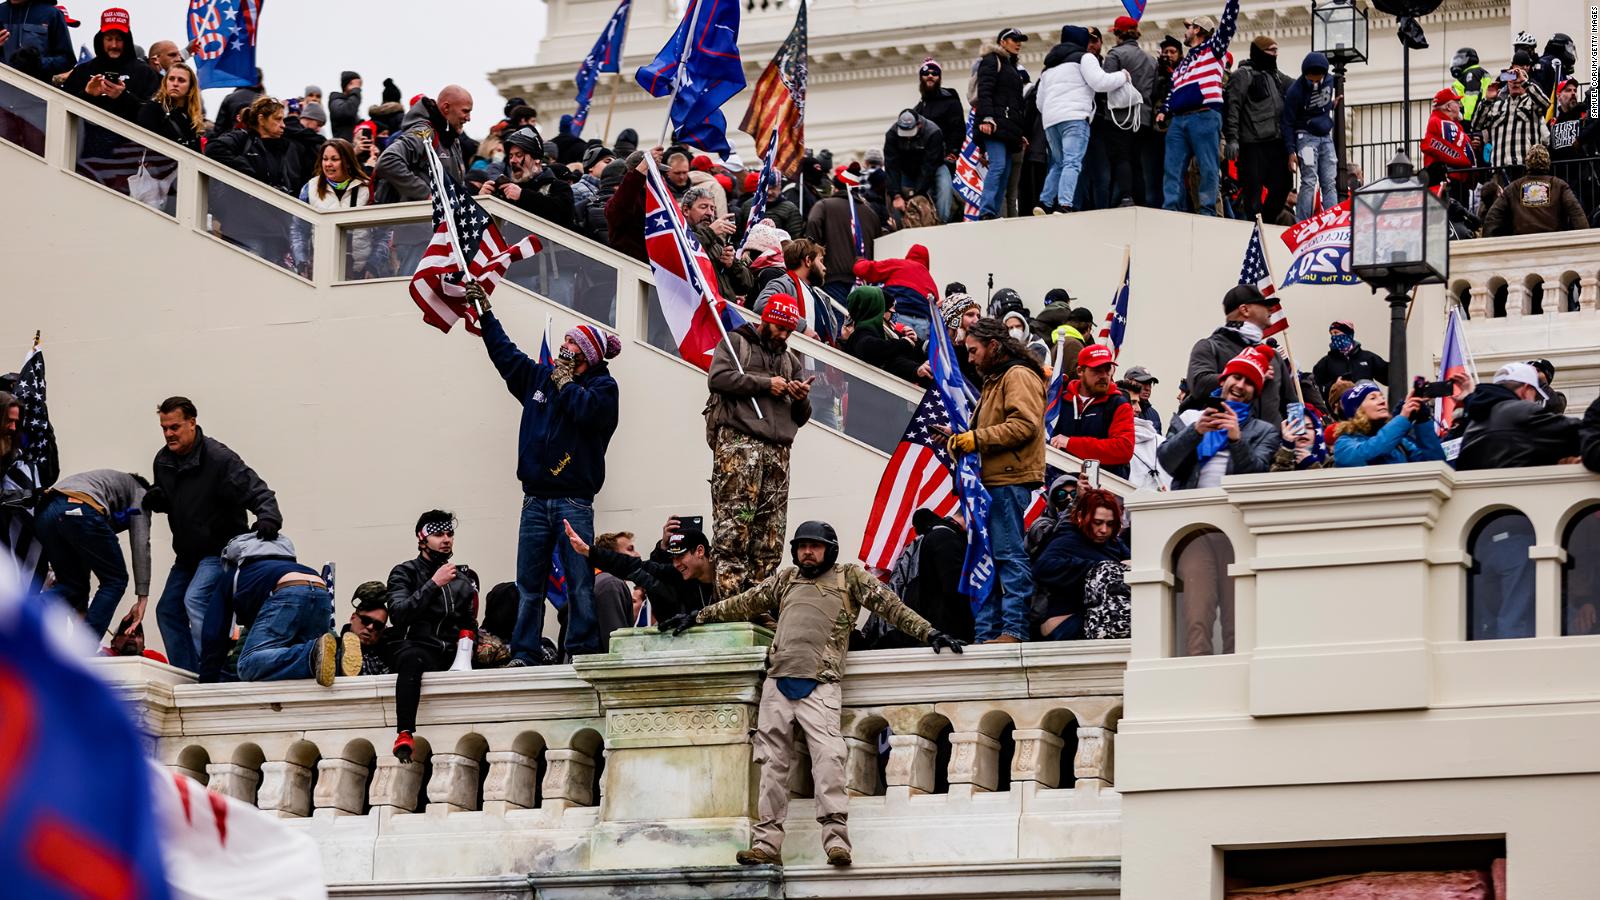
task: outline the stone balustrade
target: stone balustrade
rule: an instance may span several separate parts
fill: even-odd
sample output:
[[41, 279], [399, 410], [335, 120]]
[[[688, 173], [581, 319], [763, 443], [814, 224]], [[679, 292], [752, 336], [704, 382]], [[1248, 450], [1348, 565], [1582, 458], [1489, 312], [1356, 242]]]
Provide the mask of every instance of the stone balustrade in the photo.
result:
[[[213, 788], [269, 811], [316, 837], [330, 883], [400, 896], [443, 878], [500, 890], [529, 877], [555, 897], [639, 878], [640, 867], [725, 867], [747, 842], [756, 804], [750, 742], [769, 633], [752, 625], [706, 625], [673, 639], [645, 629], [614, 634], [611, 654], [579, 658], [573, 666], [429, 674], [424, 678], [415, 763], [401, 766], [392, 756], [394, 676], [343, 679], [327, 690], [309, 682], [197, 685], [172, 668], [139, 659], [100, 662], [140, 711], [161, 762]], [[944, 866], [955, 881], [1008, 891], [1049, 869], [1092, 896], [1115, 896], [1120, 807], [1113, 766], [1128, 641], [972, 647], [962, 657], [917, 649], [852, 653], [845, 681], [841, 729], [849, 747], [850, 824], [859, 869], [874, 867], [894, 884], [910, 870]], [[784, 853], [788, 868], [827, 880], [802, 738]], [[680, 896], [657, 878], [641, 896]]]
[[[1559, 314], [1570, 311], [1593, 311], [1600, 308], [1600, 233], [1583, 231], [1506, 237], [1453, 242], [1450, 248], [1450, 293], [1468, 309], [1473, 320]], [[1536, 307], [1535, 294], [1542, 295]]]

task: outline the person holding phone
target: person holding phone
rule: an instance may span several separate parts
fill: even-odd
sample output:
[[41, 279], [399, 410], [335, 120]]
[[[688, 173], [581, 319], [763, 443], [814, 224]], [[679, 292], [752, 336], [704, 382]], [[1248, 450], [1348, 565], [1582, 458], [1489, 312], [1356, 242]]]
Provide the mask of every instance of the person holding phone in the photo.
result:
[[1345, 417], [1336, 430], [1334, 458], [1337, 467], [1349, 467], [1423, 461], [1444, 461], [1445, 454], [1433, 423], [1430, 402], [1413, 392], [1402, 405], [1398, 415], [1392, 413], [1383, 389], [1373, 382], [1360, 382], [1340, 397], [1341, 410]]
[[1276, 417], [1268, 419], [1256, 416], [1253, 404], [1277, 355], [1265, 345], [1255, 345], [1243, 351], [1224, 367], [1220, 386], [1196, 408], [1185, 410], [1175, 417], [1166, 440], [1157, 453], [1162, 467], [1172, 478], [1172, 490], [1218, 487], [1224, 475], [1268, 472], [1281, 436]]
[[1524, 175], [1524, 162], [1529, 148], [1547, 139], [1548, 131], [1544, 117], [1550, 106], [1549, 98], [1538, 85], [1530, 82], [1523, 70], [1513, 67], [1503, 71], [1498, 78], [1485, 86], [1484, 99], [1474, 116], [1474, 127], [1484, 134], [1485, 141], [1490, 147], [1489, 164], [1504, 170], [1507, 182]]
[[716, 561], [717, 596], [724, 600], [759, 583], [775, 573], [782, 560], [790, 479], [790, 452], [796, 433], [811, 417], [810, 389], [817, 376], [805, 374], [803, 358], [786, 343], [803, 321], [794, 297], [780, 293], [768, 299], [759, 323], [748, 323], [733, 331], [717, 347], [708, 373], [709, 398], [704, 412], [713, 460], [711, 483], [713, 522], [712, 555]]
[[87, 100], [96, 106], [131, 122], [135, 120], [143, 103], [155, 95], [160, 86], [160, 77], [146, 62], [135, 56], [128, 11], [120, 8], [108, 8], [102, 13], [101, 26], [93, 40], [94, 57], [76, 66], [63, 84], [64, 90]]

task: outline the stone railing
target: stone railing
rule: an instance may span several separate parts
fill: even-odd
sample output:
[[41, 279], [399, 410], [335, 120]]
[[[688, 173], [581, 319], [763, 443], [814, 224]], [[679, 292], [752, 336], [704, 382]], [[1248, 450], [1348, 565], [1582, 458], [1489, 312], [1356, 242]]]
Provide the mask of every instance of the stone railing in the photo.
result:
[[[139, 708], [161, 762], [220, 791], [273, 812], [316, 837], [331, 885], [400, 896], [440, 879], [479, 879], [499, 890], [530, 876], [544, 897], [597, 889], [638, 868], [725, 867], [747, 842], [756, 801], [750, 743], [769, 633], [752, 625], [707, 625], [674, 639], [643, 629], [613, 635], [612, 652], [560, 667], [428, 674], [424, 680], [415, 763], [402, 766], [392, 757], [394, 676], [343, 679], [327, 690], [309, 682], [197, 685], [171, 667], [137, 660], [106, 660], [104, 669]], [[850, 823], [858, 867], [898, 884], [907, 867], [941, 868], [976, 895], [1016, 888], [1048, 873], [1095, 896], [1115, 896], [1120, 807], [1113, 763], [1127, 641], [973, 648], [960, 657], [918, 649], [851, 653], [841, 727], [849, 748]], [[793, 777], [786, 863], [826, 880], [802, 742]]]
[[[1467, 308], [1474, 322], [1495, 318], [1514, 318], [1600, 309], [1600, 231], [1579, 231], [1452, 242], [1450, 249], [1450, 293]], [[1540, 298], [1536, 309], [1534, 302], [1536, 292]]]

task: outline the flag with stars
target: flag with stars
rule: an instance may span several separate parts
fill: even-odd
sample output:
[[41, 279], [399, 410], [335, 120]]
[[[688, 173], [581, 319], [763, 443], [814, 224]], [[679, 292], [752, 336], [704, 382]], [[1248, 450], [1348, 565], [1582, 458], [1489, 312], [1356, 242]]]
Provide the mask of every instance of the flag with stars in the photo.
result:
[[776, 163], [778, 143], [776, 129], [774, 129], [771, 140], [763, 156], [763, 165], [758, 178], [758, 182], [752, 194], [753, 200], [747, 223], [746, 232], [738, 249], [742, 254], [748, 241], [751, 229], [765, 218], [768, 196], [771, 189], [782, 184]]
[[859, 556], [864, 565], [875, 570], [888, 571], [912, 536], [912, 516], [918, 509], [929, 508], [941, 516], [949, 516], [961, 502], [954, 489], [953, 463], [946, 449], [943, 436], [934, 429], [949, 426], [950, 420], [938, 388], [928, 388], [914, 413], [881, 478], [868, 519]]
[[33, 529], [34, 512], [42, 493], [56, 481], [60, 474], [59, 455], [46, 400], [45, 363], [42, 350], [35, 347], [25, 360], [14, 389], [19, 411], [16, 435], [16, 454], [9, 468], [0, 475], [0, 541], [14, 557], [21, 572], [35, 590], [42, 585], [46, 571], [46, 561]]
[[1130, 291], [1131, 257], [1125, 268], [1124, 276], [1114, 298], [1106, 317], [1106, 323], [1100, 333], [1101, 343], [1110, 347], [1115, 355], [1119, 355], [1126, 331], [1128, 316]]
[[954, 182], [955, 193], [962, 201], [964, 209], [964, 220], [973, 221], [979, 218], [983, 183], [987, 169], [975, 129], [975, 113], [969, 113], [965, 139], [958, 154]]
[[430, 156], [434, 171], [433, 214], [434, 232], [409, 285], [410, 295], [423, 314], [424, 321], [447, 333], [458, 320], [465, 319], [469, 332], [478, 333], [476, 310], [465, 299], [462, 266], [454, 245], [458, 241], [461, 254], [471, 260], [466, 272], [490, 294], [512, 264], [534, 255], [542, 248], [537, 238], [530, 235], [515, 244], [508, 245], [493, 219], [470, 195], [463, 194], [452, 180], [440, 172]]
[[573, 135], [580, 134], [586, 122], [593, 96], [601, 74], [619, 72], [625, 34], [632, 0], [621, 0], [596, 43], [581, 65], [575, 80], [577, 88], [577, 109], [573, 116]]
[[1263, 330], [1263, 337], [1269, 337], [1288, 328], [1289, 324], [1280, 302], [1275, 297], [1275, 287], [1267, 264], [1260, 221], [1255, 224], [1242, 264], [1239, 284], [1251, 284], [1257, 286], [1263, 296], [1270, 302], [1271, 316], [1269, 323]]
[[645, 201], [645, 243], [662, 312], [683, 359], [707, 371], [724, 332], [738, 327], [741, 321], [720, 296], [712, 264], [698, 241], [687, 227], [678, 205], [667, 188], [656, 166], [647, 166]]
[[250, 87], [256, 84], [256, 52], [258, 28], [263, 0], [190, 0], [187, 19], [189, 40], [201, 42], [194, 58], [198, 78], [202, 89], [230, 87]]

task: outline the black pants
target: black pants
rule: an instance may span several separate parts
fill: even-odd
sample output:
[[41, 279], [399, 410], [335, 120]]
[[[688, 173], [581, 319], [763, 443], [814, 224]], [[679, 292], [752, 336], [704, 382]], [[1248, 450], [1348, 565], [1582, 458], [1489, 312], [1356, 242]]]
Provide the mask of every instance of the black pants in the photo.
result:
[[451, 656], [444, 648], [414, 641], [397, 642], [394, 648], [392, 666], [398, 676], [396, 686], [396, 707], [397, 731], [415, 732], [417, 711], [420, 699], [421, 680], [424, 672], [446, 670], [450, 664]]
[[1111, 171], [1110, 206], [1117, 207], [1125, 202], [1138, 203], [1145, 198], [1144, 165], [1141, 154], [1142, 142], [1138, 139], [1141, 133], [1122, 129], [1113, 124], [1102, 132], [1110, 162]]
[[[1238, 165], [1241, 193], [1240, 218], [1251, 219], [1259, 212], [1264, 222], [1272, 225], [1283, 210], [1292, 181], [1287, 147], [1283, 142], [1274, 141], [1240, 143]], [[1262, 199], [1263, 187], [1267, 195]]]

